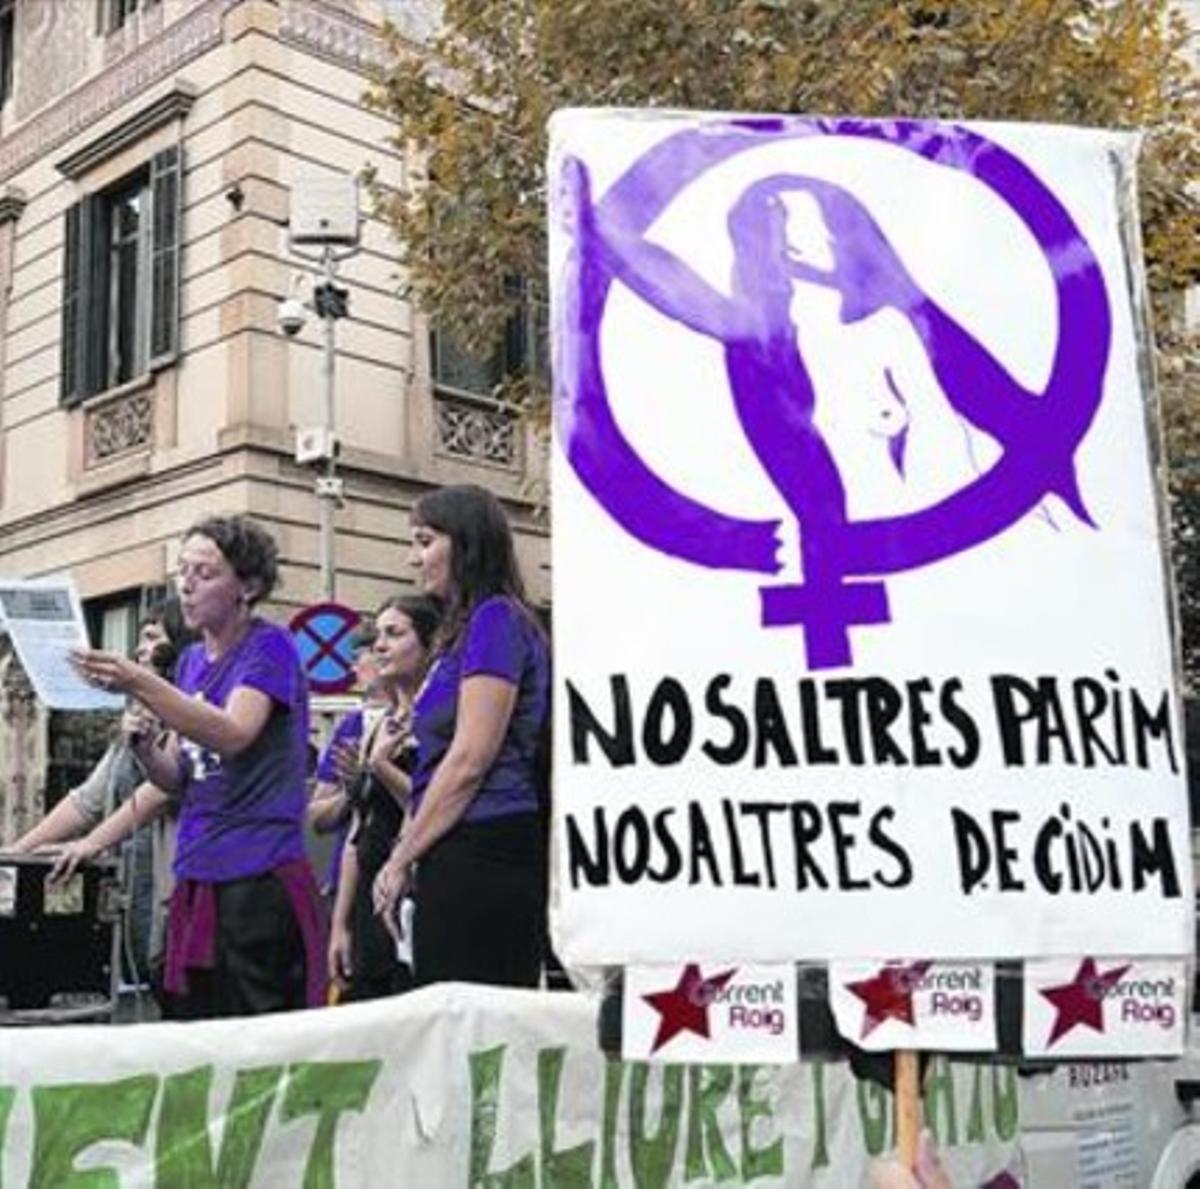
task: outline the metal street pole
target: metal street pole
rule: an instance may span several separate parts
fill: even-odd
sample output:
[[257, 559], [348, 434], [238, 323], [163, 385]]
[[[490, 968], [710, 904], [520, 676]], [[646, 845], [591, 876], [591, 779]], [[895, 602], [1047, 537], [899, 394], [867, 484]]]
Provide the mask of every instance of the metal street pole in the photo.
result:
[[[336, 601], [335, 515], [343, 499], [343, 483], [337, 471], [337, 439], [335, 431], [335, 323], [349, 312], [349, 292], [335, 283], [337, 262], [358, 251], [360, 224], [357, 183], [351, 176], [297, 178], [292, 188], [288, 226], [289, 250], [319, 265], [319, 271], [307, 275], [312, 284], [312, 308], [323, 324], [321, 420], [319, 426], [301, 429], [297, 434], [296, 461], [316, 466], [315, 491], [318, 504], [319, 566], [323, 601]], [[293, 297], [281, 301], [278, 317], [283, 332], [295, 336], [304, 325], [304, 306]], [[302, 250], [307, 246], [320, 251], [311, 255]]]
[[[322, 368], [323, 374], [323, 412], [322, 427], [330, 447], [326, 454], [324, 475], [317, 478], [316, 487], [319, 504], [320, 564], [322, 590], [325, 601], [334, 602], [336, 591], [335, 539], [335, 514], [341, 495], [336, 466], [336, 450], [332, 447], [335, 429], [335, 333], [336, 315], [331, 302], [326, 299], [320, 310], [323, 322], [324, 340]], [[334, 285], [333, 246], [325, 245], [322, 258], [325, 293], [331, 293]]]

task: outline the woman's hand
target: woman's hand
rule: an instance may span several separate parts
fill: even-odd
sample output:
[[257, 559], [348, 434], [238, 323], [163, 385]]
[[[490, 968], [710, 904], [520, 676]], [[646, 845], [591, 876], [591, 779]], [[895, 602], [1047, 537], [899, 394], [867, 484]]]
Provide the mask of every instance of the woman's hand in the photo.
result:
[[134, 702], [127, 706], [123, 713], [120, 725], [120, 732], [127, 745], [135, 749], [146, 746], [156, 740], [162, 730], [161, 721], [151, 712], [139, 703]]
[[402, 739], [401, 724], [397, 718], [389, 714], [380, 724], [372, 741], [367, 760], [367, 768], [373, 775], [379, 775], [382, 764], [393, 762], [395, 753]]
[[379, 917], [393, 939], [399, 941], [399, 932], [396, 916], [396, 910], [400, 899], [408, 888], [411, 878], [411, 869], [408, 862], [398, 857], [398, 853], [395, 849], [377, 874], [372, 889], [372, 894], [375, 914]]
[[871, 1189], [955, 1189], [940, 1159], [931, 1133], [925, 1128], [919, 1138], [915, 1170], [909, 1171], [899, 1159], [893, 1158], [873, 1162], [870, 1169]]
[[402, 808], [406, 807], [411, 794], [412, 786], [410, 776], [402, 769], [400, 754], [407, 740], [411, 741], [411, 736], [407, 735], [404, 719], [389, 716], [381, 724], [372, 742], [366, 765], [368, 772], [396, 801]]
[[88, 838], [80, 839], [65, 843], [56, 849], [55, 859], [47, 876], [47, 882], [52, 885], [67, 881], [74, 875], [81, 864], [93, 860], [101, 849]]
[[79, 676], [93, 686], [108, 691], [124, 693], [133, 692], [140, 676], [145, 671], [132, 660], [120, 654], [91, 649], [74, 649], [70, 655], [70, 662]]
[[339, 785], [345, 790], [352, 789], [362, 770], [362, 764], [359, 758], [358, 749], [356, 745], [349, 743], [344, 743], [335, 747], [331, 755], [331, 762]]
[[338, 785], [320, 783], [306, 807], [306, 816], [308, 824], [319, 834], [329, 833], [345, 823], [349, 816], [351, 808], [346, 790]]
[[344, 985], [349, 982], [353, 975], [352, 954], [352, 940], [350, 931], [344, 922], [335, 920], [331, 924], [331, 931], [327, 954], [327, 965], [329, 978], [332, 982]]

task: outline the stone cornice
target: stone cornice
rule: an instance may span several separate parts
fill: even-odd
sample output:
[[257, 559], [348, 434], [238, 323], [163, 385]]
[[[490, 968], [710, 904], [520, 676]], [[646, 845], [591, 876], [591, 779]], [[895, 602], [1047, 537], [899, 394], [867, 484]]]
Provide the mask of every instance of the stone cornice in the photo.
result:
[[197, 88], [186, 80], [177, 79], [171, 89], [118, 125], [57, 162], [58, 171], [75, 180], [164, 125], [187, 114], [196, 99]]
[[[281, 10], [279, 33], [281, 39], [363, 73], [386, 67], [389, 60], [389, 52], [379, 27], [363, 17], [331, 5], [327, 0], [278, 0]], [[405, 4], [389, 13], [389, 20], [404, 39], [415, 49], [420, 49], [435, 36], [440, 22], [440, 4], [433, 0], [406, 0]]]
[[386, 48], [379, 29], [358, 16], [325, 6], [318, 0], [282, 0], [279, 33], [280, 39], [365, 73], [384, 66], [387, 59]]
[[10, 178], [150, 87], [178, 72], [181, 67], [223, 41], [223, 15], [243, 0], [202, 0], [186, 16], [170, 24], [163, 32], [38, 115], [32, 117], [0, 142], [0, 183]]

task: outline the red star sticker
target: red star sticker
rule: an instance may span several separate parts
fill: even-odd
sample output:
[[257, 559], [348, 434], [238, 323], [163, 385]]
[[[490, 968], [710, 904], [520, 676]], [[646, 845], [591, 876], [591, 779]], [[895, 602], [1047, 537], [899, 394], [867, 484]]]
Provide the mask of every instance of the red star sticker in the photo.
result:
[[687, 964], [674, 989], [641, 996], [661, 1017], [651, 1051], [655, 1052], [680, 1032], [689, 1031], [705, 1038], [709, 1038], [708, 1008], [716, 994], [730, 981], [736, 972], [736, 967], [704, 980], [697, 964]]
[[921, 961], [906, 965], [888, 964], [871, 978], [846, 985], [847, 989], [866, 1004], [861, 1037], [865, 1038], [877, 1027], [888, 1019], [895, 1019], [910, 1025], [914, 1024], [912, 996], [916, 985], [933, 964], [929, 961]]
[[1093, 959], [1087, 958], [1082, 960], [1073, 981], [1067, 984], [1041, 989], [1039, 993], [1055, 1007], [1057, 1015], [1047, 1043], [1051, 1045], [1077, 1025], [1082, 1024], [1097, 1032], [1104, 1033], [1103, 1001], [1111, 987], [1121, 979], [1132, 966], [1128, 963], [1100, 975]]

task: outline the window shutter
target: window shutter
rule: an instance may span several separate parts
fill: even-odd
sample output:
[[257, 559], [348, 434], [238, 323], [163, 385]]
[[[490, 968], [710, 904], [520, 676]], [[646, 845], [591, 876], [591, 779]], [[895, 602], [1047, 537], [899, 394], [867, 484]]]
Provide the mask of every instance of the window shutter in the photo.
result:
[[506, 323], [503, 337], [501, 370], [502, 378], [506, 378], [525, 369], [528, 365], [530, 352], [528, 314], [527, 310], [523, 305], [518, 311], [510, 315]]
[[76, 203], [66, 211], [64, 226], [63, 289], [60, 352], [60, 398], [63, 403], [73, 403], [82, 397], [79, 387], [78, 351], [80, 291], [80, 236], [82, 203]]
[[151, 166], [151, 205], [153, 224], [151, 267], [150, 337], [150, 370], [172, 361], [178, 353], [182, 174], [182, 149], [174, 146], [155, 154]]
[[92, 196], [87, 196], [66, 211], [64, 221], [63, 297], [60, 352], [60, 395], [63, 403], [74, 404], [97, 391], [104, 346], [104, 297], [107, 275], [107, 260], [104, 249], [102, 230], [96, 226], [102, 205]]

